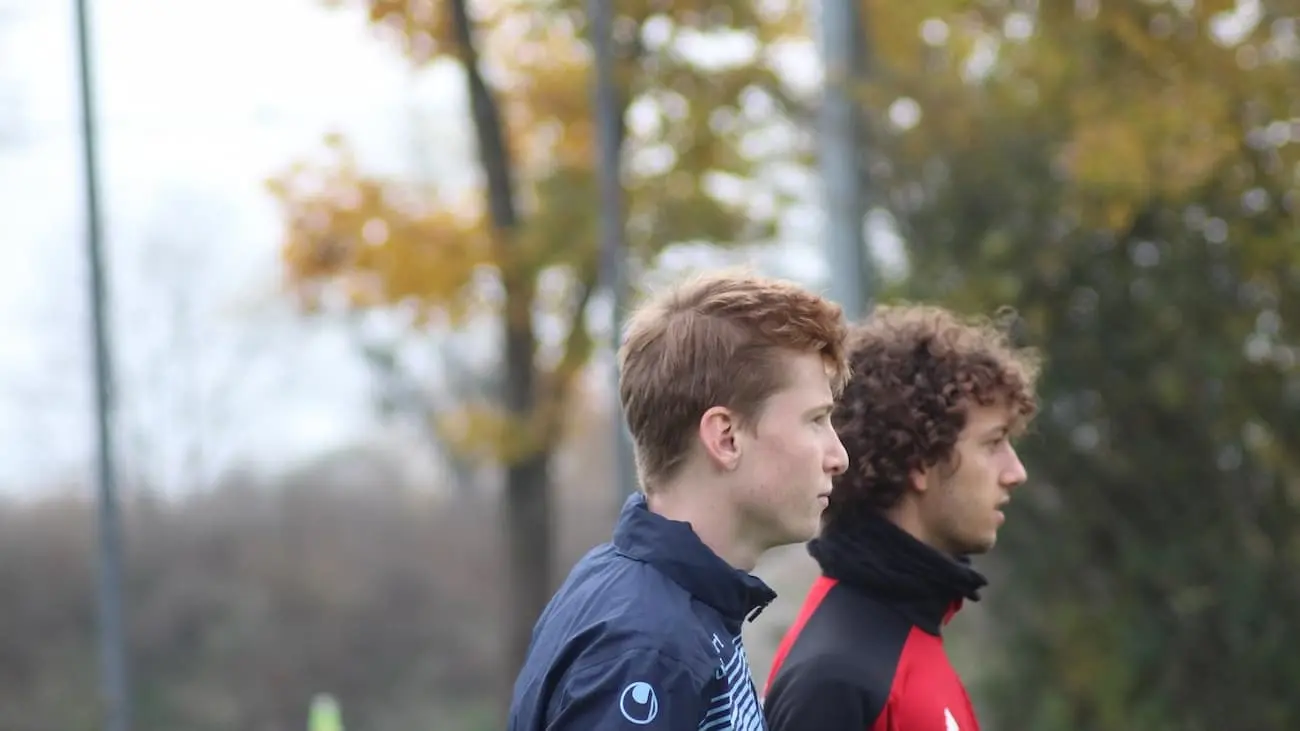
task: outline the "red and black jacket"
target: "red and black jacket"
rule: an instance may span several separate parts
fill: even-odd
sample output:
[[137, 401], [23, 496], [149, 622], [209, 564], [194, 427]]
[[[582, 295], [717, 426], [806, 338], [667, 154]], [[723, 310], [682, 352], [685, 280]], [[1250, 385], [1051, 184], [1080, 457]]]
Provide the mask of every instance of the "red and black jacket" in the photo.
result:
[[922, 543], [880, 516], [856, 517], [852, 530], [830, 525], [808, 548], [824, 573], [812, 587], [797, 618], [778, 647], [765, 694], [765, 710], [769, 731], [979, 731], [978, 723], [965, 688], [949, 662], [942, 643], [941, 628], [966, 599], [975, 600], [986, 580], [965, 562], [952, 559]]

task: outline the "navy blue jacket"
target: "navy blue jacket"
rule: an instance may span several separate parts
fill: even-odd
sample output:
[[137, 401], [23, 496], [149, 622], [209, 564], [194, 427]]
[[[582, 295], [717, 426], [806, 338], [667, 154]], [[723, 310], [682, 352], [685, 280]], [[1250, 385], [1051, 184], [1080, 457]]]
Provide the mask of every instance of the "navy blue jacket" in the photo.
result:
[[669, 520], [648, 510], [644, 496], [637, 493], [624, 505], [611, 542], [597, 547], [580, 560], [537, 621], [527, 657], [515, 684], [508, 731], [617, 731], [621, 729], [651, 729], [667, 731], [761, 731], [765, 726], [741, 639], [741, 626], [775, 598], [775, 593], [758, 578], [730, 566], [701, 542], [687, 523]]

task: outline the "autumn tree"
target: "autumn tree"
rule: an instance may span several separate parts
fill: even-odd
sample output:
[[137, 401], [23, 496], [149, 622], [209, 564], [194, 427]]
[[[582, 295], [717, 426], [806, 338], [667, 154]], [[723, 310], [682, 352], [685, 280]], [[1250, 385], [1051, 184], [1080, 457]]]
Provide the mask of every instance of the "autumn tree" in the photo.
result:
[[864, 94], [872, 120], [871, 185], [908, 240], [911, 272], [891, 295], [940, 300], [972, 312], [1012, 303], [1021, 313], [1021, 335], [1047, 354], [1042, 416], [1023, 448], [1032, 480], [1017, 497], [999, 547], [985, 564], [996, 579], [986, 595], [999, 627], [994, 642], [973, 668], [989, 718], [1003, 729], [1281, 729], [1300, 725], [1294, 608], [1300, 601], [1300, 428], [1300, 378], [1295, 323], [1300, 321], [1300, 193], [1297, 189], [1297, 21], [1294, 4], [1277, 2], [1103, 2], [870, 3], [874, 75]]
[[[463, 328], [494, 320], [504, 382], [497, 397], [434, 414], [443, 438], [483, 453], [507, 467], [503, 527], [511, 569], [512, 604], [505, 675], [512, 676], [526, 649], [532, 625], [553, 588], [553, 519], [547, 471], [563, 430], [560, 415], [599, 332], [588, 320], [588, 305], [598, 288], [591, 67], [584, 7], [573, 0], [503, 0], [470, 4], [465, 0], [370, 0], [364, 4], [370, 22], [394, 39], [411, 64], [456, 63], [463, 77], [476, 141], [481, 184], [469, 190], [370, 176], [342, 139], [327, 140], [329, 163], [296, 165], [273, 182], [287, 224], [283, 252], [289, 280], [307, 308], [341, 296], [352, 310], [400, 308], [413, 313], [412, 328]], [[622, 148], [630, 267], [635, 272], [653, 266], [658, 254], [674, 244], [702, 241], [725, 245], [764, 241], [770, 234], [785, 191], [766, 174], [799, 155], [799, 144], [771, 121], [788, 94], [773, 61], [787, 39], [799, 40], [804, 10], [798, 3], [668, 2], [620, 2], [615, 17], [618, 94], [623, 106]], [[563, 323], [562, 336], [543, 339], [538, 324], [544, 318]]]

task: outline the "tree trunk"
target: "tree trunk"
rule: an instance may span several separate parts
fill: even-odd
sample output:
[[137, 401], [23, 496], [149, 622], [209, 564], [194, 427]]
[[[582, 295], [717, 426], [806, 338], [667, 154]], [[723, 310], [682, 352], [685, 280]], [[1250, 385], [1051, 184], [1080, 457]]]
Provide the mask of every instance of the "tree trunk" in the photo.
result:
[[[513, 247], [513, 236], [519, 221], [513, 190], [512, 169], [499, 106], [482, 75], [465, 0], [453, 0], [449, 3], [460, 58], [466, 73], [472, 116], [477, 135], [479, 157], [487, 181], [489, 209], [505, 297], [505, 310], [502, 329], [505, 366], [504, 405], [516, 422], [532, 424], [538, 403], [538, 374], [533, 360], [537, 344], [531, 318], [535, 287], [533, 275]], [[503, 509], [509, 584], [505, 652], [502, 667], [503, 690], [507, 698], [525, 656], [535, 622], [550, 596], [553, 546], [551, 506], [548, 475], [549, 449], [541, 448], [508, 465]]]

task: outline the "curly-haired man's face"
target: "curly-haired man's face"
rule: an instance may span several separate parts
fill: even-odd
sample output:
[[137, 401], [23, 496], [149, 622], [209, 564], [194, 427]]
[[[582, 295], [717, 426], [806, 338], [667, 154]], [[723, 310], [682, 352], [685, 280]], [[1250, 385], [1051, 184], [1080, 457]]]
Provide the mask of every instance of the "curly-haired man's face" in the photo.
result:
[[769, 397], [755, 423], [737, 435], [741, 456], [734, 475], [740, 511], [754, 542], [771, 547], [806, 541], [816, 535], [832, 486], [832, 478], [845, 470], [849, 458], [831, 423], [833, 396], [824, 362], [816, 354], [801, 354], [788, 357], [787, 385]]
[[995, 545], [998, 531], [1005, 518], [1002, 510], [1010, 499], [1012, 491], [1026, 480], [1026, 471], [1010, 440], [1012, 414], [1008, 409], [993, 407], [975, 407], [968, 414], [967, 422], [954, 448], [954, 456], [945, 469], [931, 469], [923, 477], [926, 486], [919, 496], [919, 512], [928, 541], [938, 549], [954, 555], [965, 555], [986, 552]]

